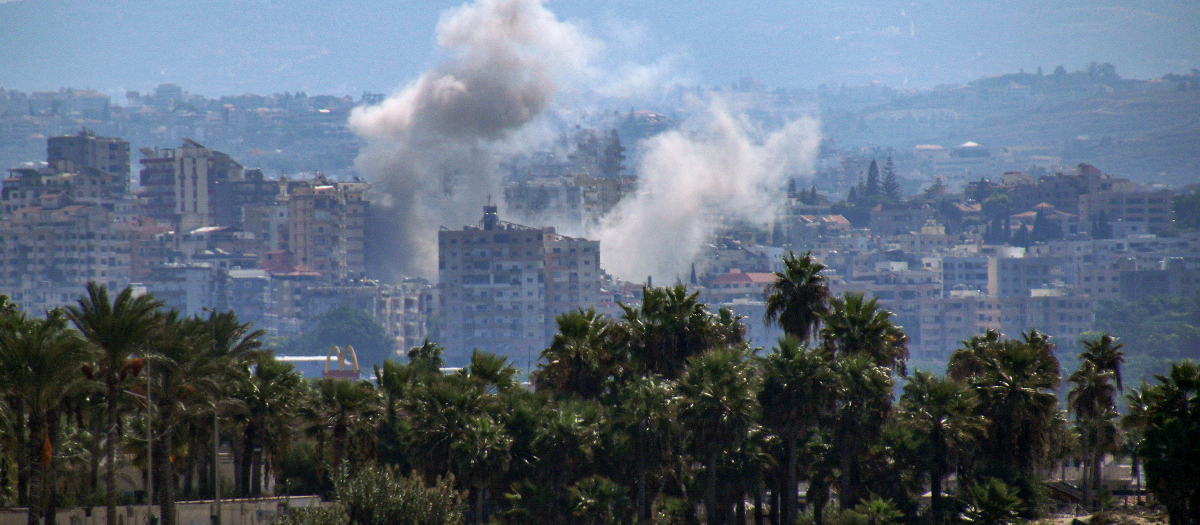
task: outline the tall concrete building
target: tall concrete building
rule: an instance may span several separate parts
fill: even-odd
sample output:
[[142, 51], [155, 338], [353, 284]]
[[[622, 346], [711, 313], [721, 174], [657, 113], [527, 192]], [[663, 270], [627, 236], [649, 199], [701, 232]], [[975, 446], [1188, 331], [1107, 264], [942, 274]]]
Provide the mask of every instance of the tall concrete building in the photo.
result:
[[184, 145], [175, 149], [143, 150], [142, 169], [140, 175], [143, 202], [148, 216], [171, 223], [183, 232], [207, 226], [217, 226], [218, 204], [215, 198], [219, 184], [243, 180], [243, 166], [225, 154], [208, 148], [190, 139], [184, 139]]
[[564, 311], [596, 304], [600, 288], [599, 242], [559, 235], [553, 227], [536, 228], [500, 221], [496, 206], [484, 206], [484, 215], [478, 226], [467, 226], [459, 230], [443, 230], [438, 233], [440, 302], [438, 312], [439, 342], [448, 348], [447, 357], [451, 363], [461, 362], [475, 349], [507, 355], [519, 366], [531, 368], [557, 328], [553, 318]]
[[288, 230], [288, 245], [296, 262], [326, 276], [340, 279], [364, 277], [365, 272], [365, 223], [369, 206], [368, 195], [369, 184], [362, 182], [333, 182], [318, 174], [316, 179], [288, 183], [286, 199]]
[[47, 140], [47, 162], [56, 173], [74, 173], [89, 167], [109, 175], [117, 193], [125, 194], [129, 189], [131, 171], [129, 142], [119, 138], [97, 136], [89, 130], [84, 130], [75, 135], [52, 137]]
[[130, 228], [125, 224], [114, 222], [107, 208], [93, 203], [75, 203], [63, 194], [46, 195], [39, 204], [18, 209], [9, 219], [0, 222], [0, 289], [29, 312], [37, 312], [72, 302], [82, 293], [87, 281], [96, 281], [118, 290], [130, 282]]

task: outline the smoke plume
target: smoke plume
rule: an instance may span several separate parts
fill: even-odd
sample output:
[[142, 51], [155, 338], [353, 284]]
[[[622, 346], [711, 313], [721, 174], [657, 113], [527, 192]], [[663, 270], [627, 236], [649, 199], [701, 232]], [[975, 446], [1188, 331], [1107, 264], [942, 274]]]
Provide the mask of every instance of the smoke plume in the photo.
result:
[[712, 236], [719, 218], [750, 221], [765, 224], [778, 215], [785, 198], [784, 189], [790, 176], [811, 174], [820, 139], [818, 122], [808, 117], [796, 120], [771, 133], [762, 133], [737, 116], [717, 97], [706, 102], [698, 123], [687, 122], [684, 128], [668, 131], [647, 139], [639, 168], [639, 187], [634, 195], [625, 197], [594, 233], [601, 241], [602, 267], [615, 276], [629, 280], [640, 281], [652, 274], [658, 282], [673, 282], [678, 276], [685, 276], [704, 243]]
[[373, 258], [393, 266], [379, 269], [405, 275], [436, 276], [436, 231], [439, 226], [455, 227], [478, 221], [488, 194], [502, 200], [491, 150], [535, 118], [553, 101], [559, 82], [585, 69], [598, 44], [570, 23], [560, 21], [537, 0], [480, 0], [442, 14], [437, 27], [437, 44], [449, 53], [446, 61], [374, 106], [356, 108], [349, 118], [350, 127], [367, 142], [356, 161], [356, 166], [383, 196], [373, 202], [376, 231], [371, 232]]

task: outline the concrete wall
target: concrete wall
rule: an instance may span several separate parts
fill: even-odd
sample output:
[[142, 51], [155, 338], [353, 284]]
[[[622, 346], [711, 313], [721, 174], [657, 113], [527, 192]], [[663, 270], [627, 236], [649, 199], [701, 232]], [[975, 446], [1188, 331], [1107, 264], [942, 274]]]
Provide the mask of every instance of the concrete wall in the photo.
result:
[[[322, 505], [317, 496], [291, 496], [270, 498], [221, 500], [221, 525], [265, 525], [274, 523], [277, 516], [286, 509]], [[106, 525], [106, 507], [100, 506], [89, 509], [83, 507], [58, 509], [57, 525]], [[213, 508], [212, 500], [202, 501], [178, 502], [176, 506], [179, 525], [210, 525]], [[117, 525], [147, 525], [147, 507], [143, 505], [122, 505], [117, 508]], [[25, 525], [27, 517], [25, 508], [0, 509], [0, 525]], [[157, 504], [153, 509], [155, 518], [160, 515]]]

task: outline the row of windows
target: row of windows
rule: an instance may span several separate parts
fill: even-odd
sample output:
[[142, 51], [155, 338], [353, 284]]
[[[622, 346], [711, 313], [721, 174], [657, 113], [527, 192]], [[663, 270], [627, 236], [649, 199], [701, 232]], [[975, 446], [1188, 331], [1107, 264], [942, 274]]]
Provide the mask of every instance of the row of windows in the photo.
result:
[[[522, 242], [522, 239], [519, 238], [515, 239], [508, 234], [495, 234], [492, 239], [493, 242], [502, 244], [516, 242]], [[476, 238], [474, 244], [485, 244], [489, 243], [489, 239], [484, 236]], [[533, 237], [525, 237], [523, 242], [530, 243], [534, 242], [535, 238]], [[449, 244], [458, 244], [458, 238], [449, 238]], [[473, 244], [469, 238], [464, 238], [462, 244]], [[446, 239], [442, 238], [443, 244]]]

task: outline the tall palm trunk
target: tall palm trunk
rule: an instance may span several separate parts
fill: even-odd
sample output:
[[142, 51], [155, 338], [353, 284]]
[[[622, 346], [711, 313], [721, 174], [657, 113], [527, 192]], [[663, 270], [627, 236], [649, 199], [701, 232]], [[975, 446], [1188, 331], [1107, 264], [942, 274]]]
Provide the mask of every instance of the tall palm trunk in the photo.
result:
[[45, 486], [45, 466], [40, 460], [41, 452], [45, 441], [48, 437], [42, 416], [35, 411], [30, 412], [28, 421], [29, 431], [29, 439], [26, 445], [26, 462], [30, 469], [30, 473], [28, 485], [27, 520], [27, 525], [39, 525], [41, 516], [44, 511], [46, 495]]
[[647, 476], [644, 468], [640, 464], [637, 476], [636, 515], [636, 523], [641, 524], [649, 521], [650, 511], [647, 499], [647, 492], [646, 488], [647, 480]]
[[823, 511], [829, 499], [829, 486], [826, 472], [818, 472], [810, 482], [807, 498], [813, 509], [813, 525], [823, 525]]
[[755, 520], [754, 521], [755, 525], [763, 525], [765, 516], [764, 513], [764, 497], [765, 487], [761, 487], [756, 491], [755, 495], [754, 508], [755, 506], [754, 516]]
[[794, 437], [789, 437], [785, 444], [787, 457], [782, 496], [783, 500], [783, 507], [781, 515], [783, 525], [792, 525], [796, 522], [797, 510], [797, 481], [798, 443]]
[[237, 485], [239, 494], [243, 496], [251, 496], [250, 480], [253, 460], [254, 438], [255, 426], [253, 421], [248, 421], [242, 434], [240, 460], [238, 463]]
[[195, 479], [195, 472], [197, 465], [197, 452], [199, 447], [197, 445], [197, 435], [193, 424], [189, 423], [187, 435], [187, 463], [184, 472], [182, 485], [185, 499], [195, 497], [197, 493], [194, 483]]
[[[17, 453], [17, 500], [19, 506], [29, 506], [29, 489], [32, 465], [29, 460], [29, 455]], [[12, 408], [17, 436], [17, 443], [28, 443], [34, 439], [31, 433], [27, 439], [27, 429], [25, 424], [26, 416], [23, 403], [18, 400], [12, 403]]]
[[479, 525], [483, 525], [484, 521], [484, 488], [482, 484], [476, 484], [474, 488], [475, 496], [475, 517], [476, 519], [475, 523]]
[[781, 518], [781, 494], [783, 491], [781, 486], [776, 486], [770, 497], [770, 512], [772, 525], [783, 525]]
[[933, 461], [930, 467], [930, 489], [931, 493], [930, 506], [931, 514], [936, 525], [945, 524], [943, 492], [943, 481], [947, 476], [947, 471], [945, 467], [948, 463], [948, 453], [944, 445], [945, 440], [940, 426], [935, 426], [929, 439], [934, 443]]
[[99, 488], [99, 474], [101, 459], [103, 452], [100, 446], [101, 442], [101, 436], [103, 425], [103, 419], [99, 417], [92, 411], [89, 411], [88, 418], [89, 429], [91, 436], [89, 450], [88, 481], [88, 485], [90, 492], [94, 494]]
[[52, 410], [47, 413], [46, 424], [47, 436], [51, 445], [50, 450], [51, 454], [49, 458], [43, 458], [49, 461], [43, 465], [43, 492], [45, 496], [43, 508], [44, 523], [53, 525], [57, 523], [57, 463], [53, 461], [53, 452], [58, 450], [61, 445], [60, 430], [61, 421], [57, 410]]
[[262, 449], [261, 442], [255, 444], [251, 459], [251, 476], [250, 495], [253, 497], [261, 497], [263, 494], [263, 481], [264, 459], [264, 453]]
[[716, 486], [717, 481], [716, 468], [717, 465], [716, 452], [714, 451], [709, 453], [705, 473], [705, 490], [704, 497], [706, 520], [709, 525], [725, 525], [722, 519], [722, 514], [719, 509]]
[[345, 456], [346, 445], [348, 430], [348, 424], [343, 419], [339, 418], [333, 427], [332, 438], [333, 453], [334, 453], [332, 468], [336, 470], [341, 468], [342, 461]]
[[[106, 525], [117, 525], [116, 456], [117, 427], [118, 423], [117, 398], [119, 393], [117, 377], [108, 377], [106, 383], [107, 390], [106, 405], [106, 421], [107, 427], [105, 431], [106, 438], [105, 449], [106, 467], [105, 474], [106, 496]], [[116, 374], [113, 370], [110, 374]]]
[[159, 445], [155, 448], [160, 452], [157, 461], [156, 483], [160, 491], [160, 512], [162, 525], [176, 525], [176, 479], [171, 459], [174, 440], [174, 432], [170, 423], [175, 420], [173, 411], [165, 406], [161, 411], [161, 418], [165, 425], [159, 436]]
[[931, 513], [935, 524], [938, 525], [945, 523], [944, 516], [942, 492], [944, 475], [939, 467], [933, 467], [930, 472], [930, 482], [931, 498], [930, 503]]

